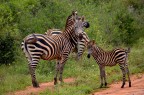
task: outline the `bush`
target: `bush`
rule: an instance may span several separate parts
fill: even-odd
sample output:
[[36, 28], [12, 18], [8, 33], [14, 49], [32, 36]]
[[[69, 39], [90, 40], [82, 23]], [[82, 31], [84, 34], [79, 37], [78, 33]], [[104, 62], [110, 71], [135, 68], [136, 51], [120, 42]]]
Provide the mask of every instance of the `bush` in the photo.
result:
[[9, 64], [13, 62], [14, 60], [14, 38], [10, 36], [9, 32], [5, 37], [6, 38], [2, 38], [1, 36], [0, 41], [0, 65], [3, 64]]

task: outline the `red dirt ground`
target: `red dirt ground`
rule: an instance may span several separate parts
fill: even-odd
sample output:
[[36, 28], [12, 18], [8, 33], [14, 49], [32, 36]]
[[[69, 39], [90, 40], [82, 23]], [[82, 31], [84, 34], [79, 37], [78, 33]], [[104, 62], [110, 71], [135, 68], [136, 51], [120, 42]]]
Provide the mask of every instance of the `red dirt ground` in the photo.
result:
[[[128, 83], [126, 81], [126, 84], [124, 88], [120, 88], [122, 83], [121, 81], [110, 85], [109, 88], [105, 89], [101, 89], [99, 92], [95, 92], [90, 95], [144, 95], [144, 74], [137, 74], [139, 75], [135, 75], [131, 76], [132, 87], [128, 87]], [[17, 91], [13, 93], [9, 93], [8, 95], [38, 95], [38, 93], [39, 93], [46, 90], [47, 89], [49, 89], [53, 91], [54, 89], [54, 87], [53, 82], [49, 82], [45, 83], [41, 83], [40, 85], [40, 88], [34, 88], [31, 86], [28, 87], [24, 90]], [[69, 83], [73, 82], [76, 80], [73, 78], [67, 78], [69, 79], [64, 79], [64, 82]]]
[[144, 74], [137, 74], [139, 75], [134, 75], [131, 77], [132, 87], [128, 87], [128, 82], [126, 82], [126, 84], [124, 88], [120, 88], [122, 84], [122, 81], [117, 83], [112, 84], [109, 86], [110, 87], [104, 90], [100, 90], [99, 92], [95, 92], [91, 95], [144, 95]]
[[[48, 82], [46, 83], [41, 83], [39, 88], [35, 88], [31, 86], [26, 87], [26, 89], [24, 90], [17, 91], [13, 93], [9, 93], [8, 95], [38, 95], [38, 93], [39, 93], [46, 90], [47, 89], [49, 89], [53, 91], [54, 89], [54, 82]], [[75, 81], [75, 79], [73, 78], [68, 78], [63, 80], [65, 81], [63, 82], [67, 83], [71, 83]]]

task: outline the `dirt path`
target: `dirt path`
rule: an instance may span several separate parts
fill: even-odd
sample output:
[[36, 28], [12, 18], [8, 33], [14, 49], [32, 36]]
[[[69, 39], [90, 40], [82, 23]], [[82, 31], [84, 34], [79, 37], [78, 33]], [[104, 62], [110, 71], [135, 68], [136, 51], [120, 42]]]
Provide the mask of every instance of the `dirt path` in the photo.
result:
[[[126, 84], [124, 88], [120, 88], [121, 86], [121, 82], [118, 82], [113, 84], [108, 87], [110, 88], [104, 89], [100, 89], [100, 91], [99, 92], [95, 92], [91, 94], [94, 95], [144, 95], [144, 74], [137, 74], [139, 75], [134, 75], [131, 77], [132, 87], [128, 87], [128, 83], [126, 81]], [[38, 93], [39, 93], [46, 90], [47, 89], [49, 89], [53, 91], [54, 89], [54, 87], [53, 82], [49, 82], [45, 83], [41, 83], [40, 85], [40, 88], [34, 88], [31, 86], [28, 87], [24, 90], [17, 91], [13, 93], [9, 93], [8, 95], [38, 95]], [[69, 79], [64, 79], [64, 82], [69, 83], [73, 82], [76, 80], [73, 78], [67, 78]]]
[[[48, 82], [46, 83], [41, 83], [39, 88], [34, 88], [31, 86], [28, 87], [24, 90], [17, 91], [13, 93], [9, 93], [8, 95], [38, 95], [38, 93], [39, 93], [46, 90], [47, 89], [54, 90], [54, 86], [53, 82]], [[66, 83], [70, 83], [75, 81], [75, 79], [73, 78], [66, 78], [68, 79], [64, 79], [65, 84]]]
[[132, 87], [128, 87], [128, 83], [126, 81], [126, 84], [124, 88], [120, 88], [121, 86], [121, 84], [122, 82], [115, 83], [109, 86], [110, 87], [104, 90], [100, 90], [99, 92], [95, 92], [91, 95], [144, 95], [144, 74], [137, 74], [139, 75], [135, 75], [131, 77]]

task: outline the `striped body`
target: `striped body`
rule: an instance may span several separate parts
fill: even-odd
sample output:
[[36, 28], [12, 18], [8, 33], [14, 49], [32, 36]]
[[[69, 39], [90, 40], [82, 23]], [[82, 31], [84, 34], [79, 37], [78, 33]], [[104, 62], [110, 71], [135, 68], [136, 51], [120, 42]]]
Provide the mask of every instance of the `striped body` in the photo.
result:
[[122, 70], [123, 76], [123, 83], [121, 87], [122, 88], [124, 87], [125, 83], [125, 74], [127, 73], [129, 81], [129, 85], [131, 88], [131, 83], [129, 75], [129, 72], [127, 64], [127, 59], [129, 51], [130, 52], [129, 48], [128, 50], [119, 48], [113, 50], [108, 52], [105, 51], [96, 45], [94, 40], [89, 42], [88, 43], [88, 58], [89, 58], [91, 54], [96, 61], [99, 66], [100, 70], [101, 80], [101, 88], [103, 85], [103, 78], [105, 82], [105, 86], [107, 85], [105, 71], [105, 66], [115, 66], [117, 64], [119, 65], [121, 70]]
[[[88, 42], [89, 42], [89, 38], [87, 34], [85, 33], [87, 32], [83, 32], [82, 34], [83, 36], [81, 40], [79, 39], [78, 38], [77, 44], [73, 49], [74, 52], [77, 53], [77, 59], [81, 59], [80, 58], [82, 55]], [[62, 33], [63, 32], [58, 29], [50, 29], [46, 32], [44, 33], [48, 36], [52, 36], [62, 34]]]
[[36, 80], [35, 74], [35, 70], [38, 63], [40, 59], [49, 60], [57, 59], [56, 74], [54, 78], [54, 84], [57, 84], [57, 75], [60, 74], [59, 79], [62, 83], [62, 77], [63, 69], [64, 65], [68, 58], [68, 56], [70, 53], [73, 47], [75, 47], [77, 43], [77, 40], [79, 36], [83, 31], [84, 26], [83, 23], [85, 23], [83, 19], [77, 19], [77, 12], [72, 12], [72, 13], [67, 19], [65, 29], [63, 33], [58, 35], [50, 36], [48, 36], [44, 34], [31, 34], [24, 38], [24, 40], [22, 43], [22, 49], [24, 52], [28, 60], [29, 64], [29, 68], [32, 79], [33, 88], [34, 87], [39, 87], [39, 86]]
[[107, 52], [106, 52], [100, 48], [99, 47], [95, 47], [97, 48], [94, 48], [94, 53], [93, 51], [92, 55], [96, 61], [99, 65], [112, 66], [116, 65], [117, 63], [122, 64], [124, 64], [126, 60], [127, 56], [127, 53], [125, 49], [115, 49], [111, 51]]
[[[39, 34], [33, 34], [35, 35], [37, 39], [36, 43], [31, 44], [27, 44], [23, 42], [22, 43], [22, 49], [24, 46], [24, 48], [29, 50], [25, 51], [26, 52], [28, 51], [30, 55], [31, 56], [28, 56], [28, 53], [27, 56], [28, 57], [30, 58], [28, 58], [30, 63], [31, 59], [36, 59], [31, 61], [36, 61], [36, 60], [38, 61], [40, 59], [48, 60], [59, 59], [61, 55], [60, 55], [65, 48], [69, 48], [71, 50], [75, 43], [71, 43], [70, 40], [66, 39], [65, 36], [62, 35], [62, 34], [49, 37], [45, 36], [47, 35]], [[29, 38], [28, 39], [33, 35], [31, 34], [29, 35], [25, 38]]]

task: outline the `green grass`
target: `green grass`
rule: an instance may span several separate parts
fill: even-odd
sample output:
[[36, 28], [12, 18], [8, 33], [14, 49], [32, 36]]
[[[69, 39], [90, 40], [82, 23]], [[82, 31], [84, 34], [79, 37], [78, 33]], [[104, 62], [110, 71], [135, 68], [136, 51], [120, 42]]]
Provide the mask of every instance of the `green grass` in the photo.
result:
[[[99, 70], [98, 66], [92, 56], [90, 59], [87, 59], [86, 57], [86, 53], [85, 53], [80, 61], [75, 61], [71, 56], [65, 65], [64, 69], [63, 78], [73, 77], [77, 80], [73, 83], [65, 83], [62, 85], [57, 85], [59, 86], [55, 87], [54, 92], [53, 92], [49, 90], [45, 90], [45, 91], [40, 93], [40, 95], [83, 95], [87, 95], [95, 91], [97, 91], [99, 90], [100, 82], [100, 77]], [[12, 64], [7, 66], [3, 65], [0, 66], [0, 85], [1, 85], [0, 89], [0, 93], [3, 94], [16, 91], [21, 89], [25, 89], [26, 87], [31, 85], [32, 86], [31, 82], [31, 78], [29, 73], [26, 59], [20, 59], [20, 60]], [[143, 57], [144, 53], [144, 49], [141, 48], [141, 46], [133, 46], [135, 47], [131, 48], [131, 51], [129, 55], [128, 62], [130, 71], [130, 75], [139, 73], [144, 72], [144, 61]], [[40, 62], [37, 67], [36, 72], [37, 79], [39, 83], [44, 82], [52, 81], [55, 73], [55, 63], [54, 61], [50, 62], [46, 61], [40, 61]], [[118, 65], [111, 67], [106, 67], [106, 72], [108, 85], [116, 81], [120, 81], [122, 78], [122, 74], [120, 69]], [[24, 60], [26, 61], [21, 61]]]
[[[18, 0], [3, 0], [0, 4], [0, 9], [2, 10], [0, 20], [0, 38], [6, 37], [9, 31], [13, 38], [14, 36], [14, 41], [16, 50], [14, 50], [16, 62], [10, 65], [0, 65], [0, 94], [5, 95], [3, 94], [27, 88], [25, 86], [32, 86], [31, 81], [31, 77], [28, 70], [27, 62], [24, 55], [16, 53], [23, 53], [20, 49], [20, 44], [23, 38], [27, 35], [34, 32], [39, 33], [44, 33], [48, 29], [53, 28], [57, 28], [64, 29], [66, 17], [70, 14], [72, 10], [78, 10], [78, 13], [80, 16], [85, 15], [86, 19], [90, 24], [90, 28], [85, 30], [87, 33], [90, 39], [95, 39], [98, 44], [105, 49], [113, 48], [112, 43], [116, 45], [122, 46], [128, 42], [128, 45], [132, 45], [131, 49], [131, 53], [129, 55], [129, 60], [128, 60], [130, 72], [131, 74], [135, 74], [139, 73], [144, 72], [144, 57], [143, 59], [144, 51], [144, 40], [143, 35], [144, 31], [143, 24], [143, 12], [144, 8], [141, 0], [78, 0], [80, 1], [72, 0], [28, 0], [24, 0], [22, 3]], [[83, 57], [83, 59], [77, 62], [71, 56], [65, 66], [63, 76], [64, 78], [73, 77], [77, 80], [73, 83], [64, 83], [64, 85], [56, 87], [54, 93], [47, 89], [47, 90], [41, 93], [41, 95], [86, 95], [95, 91], [99, 91], [100, 79], [99, 69], [94, 59], [86, 59], [86, 53]], [[40, 61], [37, 67], [36, 72], [37, 79], [39, 83], [44, 82], [52, 81], [55, 73], [55, 61], [50, 62], [46, 61]], [[107, 80], [109, 84], [122, 79], [122, 75], [119, 66], [115, 66], [113, 67], [106, 67]], [[133, 6], [134, 10], [130, 12], [129, 10], [129, 6]], [[11, 49], [8, 43], [6, 45]], [[5, 54], [9, 55], [9, 51]], [[10, 42], [9, 40], [6, 42]], [[33, 11], [35, 14], [34, 16]]]

